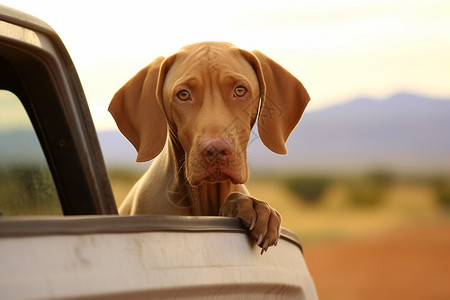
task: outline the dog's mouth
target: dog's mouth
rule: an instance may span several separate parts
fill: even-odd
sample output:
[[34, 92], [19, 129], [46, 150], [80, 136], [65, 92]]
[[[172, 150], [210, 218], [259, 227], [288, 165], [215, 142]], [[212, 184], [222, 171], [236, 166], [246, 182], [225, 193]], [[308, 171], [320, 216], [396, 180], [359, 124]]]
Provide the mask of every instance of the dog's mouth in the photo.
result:
[[238, 182], [234, 179], [235, 178], [226, 172], [226, 170], [222, 170], [218, 167], [215, 167], [208, 170], [205, 175], [206, 175], [203, 181], [203, 182], [212, 183], [220, 182], [225, 181], [229, 179], [230, 180], [235, 184]]
[[201, 174], [190, 176], [191, 177], [189, 181], [190, 181], [191, 185], [196, 186], [198, 186], [207, 183], [216, 183], [223, 182], [229, 180], [234, 184], [238, 184], [241, 183], [234, 175], [232, 171], [221, 169], [220, 167], [214, 166], [216, 167], [211, 167], [206, 170]]
[[238, 169], [234, 169], [222, 166], [219, 164], [214, 164], [200, 170], [197, 169], [196, 172], [188, 172], [187, 178], [189, 182], [192, 186], [199, 186], [206, 183], [216, 183], [223, 182], [229, 180], [234, 184], [242, 184], [246, 182], [246, 177], [243, 170]]

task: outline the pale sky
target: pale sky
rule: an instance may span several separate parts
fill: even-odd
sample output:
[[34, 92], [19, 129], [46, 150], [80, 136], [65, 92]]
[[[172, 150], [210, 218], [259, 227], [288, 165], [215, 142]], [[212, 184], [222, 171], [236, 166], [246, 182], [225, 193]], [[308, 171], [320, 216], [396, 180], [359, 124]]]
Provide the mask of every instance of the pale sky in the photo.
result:
[[79, 73], [97, 129], [115, 129], [114, 122], [107, 112], [107, 106], [114, 93], [133, 75], [157, 56], [168, 56], [186, 44], [207, 40], [226, 41], [248, 50], [259, 49], [277, 61], [301, 80], [311, 95], [310, 111], [362, 96], [382, 99], [400, 91], [413, 92], [429, 96], [450, 98], [450, 0], [389, 0], [367, 1], [362, 0], [258, 1], [172, 1], [168, 0], [152, 1], [99, 1], [3, 0], [2, 4], [21, 10], [42, 19], [55, 29], [65, 44]]

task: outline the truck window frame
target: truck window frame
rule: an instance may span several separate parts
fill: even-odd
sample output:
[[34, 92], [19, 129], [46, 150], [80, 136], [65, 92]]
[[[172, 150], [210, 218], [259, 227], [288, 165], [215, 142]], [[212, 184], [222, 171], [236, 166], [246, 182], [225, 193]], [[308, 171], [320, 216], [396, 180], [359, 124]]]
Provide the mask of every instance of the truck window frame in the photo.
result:
[[22, 102], [31, 120], [44, 152], [58, 192], [64, 214], [69, 215], [117, 214], [117, 209], [107, 173], [97, 136], [81, 84], [73, 64], [64, 46], [58, 36], [49, 26], [37, 19], [28, 19], [14, 10], [7, 11], [1, 16], [2, 21], [34, 32], [41, 45], [0, 35], [0, 88], [14, 93]]

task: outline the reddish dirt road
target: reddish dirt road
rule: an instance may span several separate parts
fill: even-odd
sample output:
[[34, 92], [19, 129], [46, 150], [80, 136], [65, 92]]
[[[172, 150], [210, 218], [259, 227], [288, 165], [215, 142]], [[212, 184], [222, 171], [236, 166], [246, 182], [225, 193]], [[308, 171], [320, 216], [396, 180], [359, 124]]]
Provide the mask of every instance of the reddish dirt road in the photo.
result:
[[311, 273], [313, 277], [321, 300], [384, 299], [407, 299], [412, 300], [417, 299], [450, 300], [450, 221], [449, 221], [406, 228], [375, 237], [356, 240], [304, 245], [304, 254]]

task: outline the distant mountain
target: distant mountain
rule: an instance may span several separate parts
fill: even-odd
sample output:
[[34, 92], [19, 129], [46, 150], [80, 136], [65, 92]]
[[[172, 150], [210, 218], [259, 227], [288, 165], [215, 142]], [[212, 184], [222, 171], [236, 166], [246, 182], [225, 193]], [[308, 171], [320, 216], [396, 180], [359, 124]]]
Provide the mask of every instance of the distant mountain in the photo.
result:
[[[253, 170], [288, 171], [309, 171], [377, 169], [391, 169], [403, 171], [441, 171], [450, 170], [450, 101], [434, 99], [406, 93], [399, 93], [383, 101], [366, 98], [358, 99], [317, 111], [306, 112], [301, 121], [288, 140], [287, 147], [289, 154], [285, 156], [274, 154], [264, 147], [255, 130], [248, 148], [248, 158], [250, 166]], [[111, 166], [134, 167], [138, 165], [134, 162], [136, 155], [134, 148], [118, 131], [99, 132], [99, 136], [107, 164]]]

